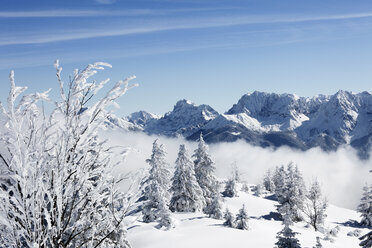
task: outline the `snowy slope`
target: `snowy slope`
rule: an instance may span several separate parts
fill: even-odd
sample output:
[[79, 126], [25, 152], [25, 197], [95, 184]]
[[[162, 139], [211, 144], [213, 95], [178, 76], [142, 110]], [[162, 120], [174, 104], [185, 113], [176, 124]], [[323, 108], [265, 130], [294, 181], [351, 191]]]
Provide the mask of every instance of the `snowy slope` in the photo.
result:
[[[140, 248], [187, 248], [192, 247], [199, 248], [205, 248], [209, 247], [220, 248], [232, 247], [237, 248], [255, 247], [270, 248], [274, 247], [276, 241], [276, 235], [283, 227], [280, 220], [271, 219], [267, 215], [271, 212], [275, 212], [276, 201], [270, 200], [270, 197], [259, 197], [255, 196], [251, 193], [239, 192], [239, 197], [229, 198], [224, 198], [224, 210], [227, 206], [235, 215], [244, 203], [250, 217], [249, 224], [251, 230], [240, 230], [222, 226], [223, 220], [217, 220], [209, 218], [202, 213], [172, 213], [177, 223], [176, 227], [168, 231], [157, 229], [155, 223], [144, 223], [140, 221], [141, 215], [137, 214], [138, 220], [133, 222], [130, 227], [128, 233], [128, 237], [133, 247]], [[321, 240], [323, 247], [330, 248], [347, 248], [358, 247], [359, 241], [357, 237], [347, 235], [350, 231], [361, 230], [362, 234], [366, 233], [368, 229], [352, 227], [347, 225], [351, 220], [359, 220], [359, 214], [354, 211], [330, 205], [327, 212], [328, 215], [325, 226], [327, 228], [333, 228], [339, 225], [340, 229], [337, 237], [332, 237], [335, 242]], [[299, 233], [296, 237], [300, 240], [302, 247], [314, 247], [317, 236], [324, 238], [323, 234], [306, 227], [305, 221], [294, 225], [293, 230]], [[133, 219], [137, 216], [130, 216]]]

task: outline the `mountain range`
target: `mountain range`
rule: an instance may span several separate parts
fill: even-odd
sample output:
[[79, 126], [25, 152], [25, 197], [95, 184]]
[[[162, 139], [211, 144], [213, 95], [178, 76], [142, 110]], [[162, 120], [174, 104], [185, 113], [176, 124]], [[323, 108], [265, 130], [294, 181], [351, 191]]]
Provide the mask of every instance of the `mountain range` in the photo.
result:
[[163, 135], [173, 137], [182, 136], [189, 140], [197, 140], [201, 131], [207, 143], [224, 142], [231, 142], [242, 139], [254, 145], [265, 147], [276, 147], [285, 146], [305, 150], [318, 146], [327, 151], [334, 150], [343, 145], [350, 145], [358, 150], [359, 154], [362, 158], [368, 158], [372, 145], [372, 96], [369, 92], [355, 93], [340, 90], [336, 94], [328, 96], [320, 95], [311, 98], [305, 97], [299, 97], [293, 94], [282, 94], [258, 92], [243, 95], [227, 112], [221, 114], [208, 105], [197, 105], [187, 100], [181, 100], [176, 103], [173, 110], [161, 116], [142, 111], [136, 112], [124, 118], [118, 118], [112, 115], [109, 119], [110, 125], [133, 131], [142, 131], [148, 134]]

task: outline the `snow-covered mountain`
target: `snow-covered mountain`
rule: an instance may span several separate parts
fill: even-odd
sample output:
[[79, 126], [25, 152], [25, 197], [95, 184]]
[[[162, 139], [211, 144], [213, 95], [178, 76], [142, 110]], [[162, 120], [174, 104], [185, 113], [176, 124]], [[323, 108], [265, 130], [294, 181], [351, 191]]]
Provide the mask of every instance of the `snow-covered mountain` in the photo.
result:
[[179, 100], [176, 104], [171, 112], [166, 113], [163, 117], [149, 121], [148, 124], [144, 127], [144, 131], [150, 134], [158, 134], [170, 136], [176, 136], [181, 135], [187, 137], [197, 132], [204, 127], [207, 123], [215, 118], [219, 115], [213, 108], [207, 105], [200, 105], [198, 106], [191, 102], [187, 100]]
[[226, 113], [220, 114], [211, 107], [203, 104], [198, 106], [188, 100], [181, 100], [176, 103], [173, 110], [161, 117], [142, 111], [134, 113], [122, 120], [134, 125], [127, 129], [134, 130], [142, 130], [149, 134], [157, 134], [169, 136], [182, 136], [191, 140], [196, 140], [202, 131], [207, 142], [230, 142], [239, 139], [243, 139], [250, 143], [264, 147], [269, 146], [279, 147], [285, 145], [304, 150], [314, 147], [320, 147], [325, 150], [333, 150], [342, 145], [346, 144], [351, 145], [359, 150], [361, 156], [367, 156], [372, 146], [372, 96], [369, 92], [355, 93], [340, 90], [336, 94], [329, 96], [319, 95], [311, 98], [301, 97], [291, 94], [281, 94], [258, 92], [243, 95]]
[[147, 125], [150, 121], [159, 119], [162, 116], [157, 115], [144, 111], [137, 111], [139, 112], [135, 112], [126, 117], [125, 120], [126, 120], [134, 124], [143, 128]]

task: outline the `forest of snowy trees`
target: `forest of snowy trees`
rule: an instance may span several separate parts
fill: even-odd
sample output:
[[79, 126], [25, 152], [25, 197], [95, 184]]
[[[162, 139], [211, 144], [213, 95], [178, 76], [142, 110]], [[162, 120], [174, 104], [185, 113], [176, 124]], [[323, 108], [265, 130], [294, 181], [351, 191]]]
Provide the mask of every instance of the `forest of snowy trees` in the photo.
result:
[[[169, 180], [169, 174], [172, 169], [164, 161], [165, 154], [162, 145], [157, 145], [158, 140], [154, 142], [153, 151], [151, 159], [147, 160], [151, 166], [146, 181], [150, 183], [161, 181], [165, 182], [159, 187], [171, 194], [170, 199], [164, 194], [153, 193], [153, 196], [148, 196], [147, 185], [143, 191], [143, 195], [146, 200], [142, 207], [144, 220], [149, 221], [148, 216], [156, 216], [151, 220], [159, 222], [163, 215], [157, 213], [161, 210], [168, 219], [170, 210], [174, 212], [187, 212], [202, 211], [209, 217], [217, 219], [223, 219], [223, 226], [240, 229], [249, 230], [249, 216], [244, 204], [236, 216], [227, 208], [222, 212], [222, 203], [225, 198], [237, 197], [237, 186], [240, 175], [236, 166], [232, 170], [231, 176], [224, 183], [224, 188], [220, 191], [220, 183], [216, 177], [212, 159], [208, 152], [208, 147], [204, 142], [202, 134], [200, 135], [198, 147], [192, 156], [195, 160], [191, 160], [185, 145], [181, 145], [175, 165], [173, 177]], [[321, 189], [321, 185], [317, 178], [313, 180], [307, 189], [301, 173], [296, 164], [291, 163], [287, 165], [277, 166], [273, 171], [268, 169], [263, 178], [262, 184], [257, 184], [252, 190], [257, 197], [266, 194], [273, 194], [278, 202], [277, 211], [281, 217], [284, 227], [277, 235], [276, 247], [280, 248], [289, 247], [297, 248], [301, 246], [296, 236], [297, 233], [292, 231], [291, 227], [294, 222], [306, 222], [315, 232], [319, 231], [325, 235], [324, 240], [330, 239], [329, 236], [335, 231], [326, 229], [323, 225], [325, 219], [328, 202]], [[366, 185], [358, 210], [362, 214], [361, 225], [371, 226], [371, 188]], [[361, 246], [370, 248], [370, 234], [361, 237]], [[155, 195], [155, 199], [150, 201], [162, 207], [157, 209], [153, 204], [149, 214], [149, 199]], [[241, 191], [248, 193], [250, 190], [246, 183], [242, 183]], [[313, 247], [323, 247], [318, 236]], [[153, 161], [157, 154], [161, 154], [161, 158], [155, 164], [148, 161]], [[170, 221], [164, 226], [168, 229], [173, 227]], [[166, 211], [163, 210], [165, 202], [169, 203]], [[164, 168], [164, 172], [159, 173], [160, 168]], [[164, 178], [159, 181], [155, 178]]]
[[[202, 212], [206, 217], [221, 221], [221, 226], [251, 231], [249, 211], [251, 206], [243, 204], [237, 213], [232, 212], [228, 207], [223, 210], [223, 202], [229, 199], [237, 198], [241, 192], [259, 197], [270, 197], [276, 201], [276, 215], [283, 225], [283, 230], [278, 230], [275, 244], [277, 248], [298, 248], [302, 246], [296, 237], [297, 233], [292, 230], [293, 223], [304, 222], [314, 231], [327, 237], [336, 230], [328, 230], [324, 225], [327, 215], [328, 202], [322, 191], [321, 183], [315, 178], [307, 188], [298, 166], [291, 162], [268, 170], [264, 175], [262, 182], [254, 186], [247, 186], [235, 162], [230, 177], [220, 181], [216, 175], [216, 167], [201, 132], [198, 141], [197, 148], [190, 154], [185, 144], [180, 145], [176, 161], [172, 164], [167, 161], [167, 151], [158, 138], [152, 143], [152, 152], [146, 162], [148, 166], [145, 174], [142, 178], [114, 175], [113, 169], [124, 160], [112, 158], [126, 153], [128, 149], [109, 146], [107, 141], [98, 135], [98, 131], [103, 128], [111, 106], [134, 85], [128, 85], [131, 77], [117, 83], [101, 98], [96, 100], [97, 93], [104, 87], [108, 80], [97, 83], [88, 79], [98, 71], [109, 65], [104, 63], [91, 64], [82, 70], [76, 70], [66, 86], [61, 77], [62, 70], [57, 61], [55, 65], [60, 92], [60, 101], [49, 99], [48, 92], [24, 95], [25, 87], [16, 86], [13, 71], [10, 75], [10, 91], [6, 107], [0, 104], [1, 120], [4, 124], [1, 138], [0, 161], [0, 247], [130, 247], [126, 234], [127, 227], [124, 220], [130, 212], [141, 214], [141, 221], [145, 223], [156, 223], [156, 228], [166, 231], [177, 227], [173, 215], [177, 213]], [[357, 210], [361, 214], [360, 225], [368, 228], [372, 228], [372, 185], [366, 185]], [[372, 231], [360, 237], [360, 246], [367, 248], [372, 246]], [[124, 193], [117, 185], [124, 180], [139, 184]], [[50, 113], [44, 110], [43, 103], [50, 103], [55, 107]], [[314, 248], [323, 247], [319, 237], [314, 242]]]
[[[200, 135], [198, 147], [192, 156], [195, 160], [191, 159], [184, 144], [180, 146], [172, 179], [170, 175], [171, 168], [165, 161], [165, 152], [162, 145], [158, 145], [158, 139], [154, 143], [151, 158], [146, 161], [150, 164], [149, 172], [144, 182], [141, 198], [144, 202], [142, 206], [143, 220], [147, 222], [155, 221], [159, 222], [159, 227], [163, 226], [168, 229], [173, 227], [169, 211], [176, 212], [189, 212], [202, 211], [210, 217], [217, 219], [224, 219], [223, 225], [229, 227], [245, 230], [249, 230], [249, 216], [244, 205], [235, 216], [228, 208], [222, 212], [221, 202], [224, 197], [237, 197], [237, 186], [240, 176], [237, 168], [233, 166], [232, 175], [225, 183], [224, 190], [220, 192], [220, 184], [216, 178], [212, 159], [208, 152], [208, 147], [204, 142], [202, 134]], [[320, 183], [316, 180], [310, 185], [310, 190], [306, 189], [305, 183], [297, 166], [290, 162], [287, 166], [276, 167], [274, 174], [270, 170], [266, 172], [262, 185], [258, 184], [254, 189], [255, 195], [260, 196], [265, 191], [273, 194], [278, 201], [277, 210], [283, 221], [284, 229], [278, 233], [278, 240], [276, 244], [278, 248], [287, 247], [300, 247], [299, 241], [295, 237], [296, 233], [290, 229], [293, 222], [305, 221], [317, 231], [321, 229], [326, 215], [327, 201], [321, 191]], [[242, 186], [242, 192], [250, 192], [245, 182]], [[168, 220], [164, 225], [163, 217]], [[321, 247], [319, 239], [317, 247]], [[169, 197], [167, 192], [171, 193]]]

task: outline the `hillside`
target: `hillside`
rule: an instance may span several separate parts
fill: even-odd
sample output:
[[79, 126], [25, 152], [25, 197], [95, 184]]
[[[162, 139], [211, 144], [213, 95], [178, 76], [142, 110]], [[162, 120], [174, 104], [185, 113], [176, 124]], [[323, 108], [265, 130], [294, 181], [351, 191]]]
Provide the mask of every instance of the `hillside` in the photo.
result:
[[[241, 230], [222, 226], [223, 220], [217, 220], [209, 218], [204, 214], [200, 212], [194, 213], [173, 213], [172, 216], [176, 221], [176, 227], [167, 231], [156, 228], [156, 223], [143, 223], [141, 220], [141, 214], [138, 213], [130, 217], [133, 222], [130, 226], [128, 232], [128, 238], [133, 247], [140, 248], [186, 248], [190, 247], [201, 248], [211, 247], [218, 248], [232, 247], [236, 248], [257, 247], [273, 247], [277, 240], [276, 235], [283, 227], [280, 220], [275, 220], [273, 215], [269, 216], [270, 212], [276, 212], [275, 206], [277, 203], [268, 192], [259, 197], [254, 195], [252, 192], [254, 185], [250, 185], [250, 192], [239, 191], [238, 197], [230, 198], [224, 198], [223, 209], [228, 207], [235, 215], [244, 203], [250, 217], [249, 224], [250, 230]], [[316, 232], [311, 228], [306, 227], [306, 222], [295, 223], [292, 229], [298, 233], [296, 237], [299, 239], [302, 247], [314, 247], [318, 235], [324, 248], [347, 248], [358, 247], [359, 241], [357, 237], [348, 235], [349, 232], [360, 230], [361, 234], [367, 233], [368, 229], [353, 225], [354, 221], [359, 220], [359, 214], [355, 211], [330, 205], [327, 210], [327, 216], [325, 228], [330, 229], [339, 227], [338, 235], [330, 237], [335, 241], [332, 242], [324, 240], [325, 235], [320, 232]], [[239, 184], [237, 189], [241, 189], [241, 184]]]

